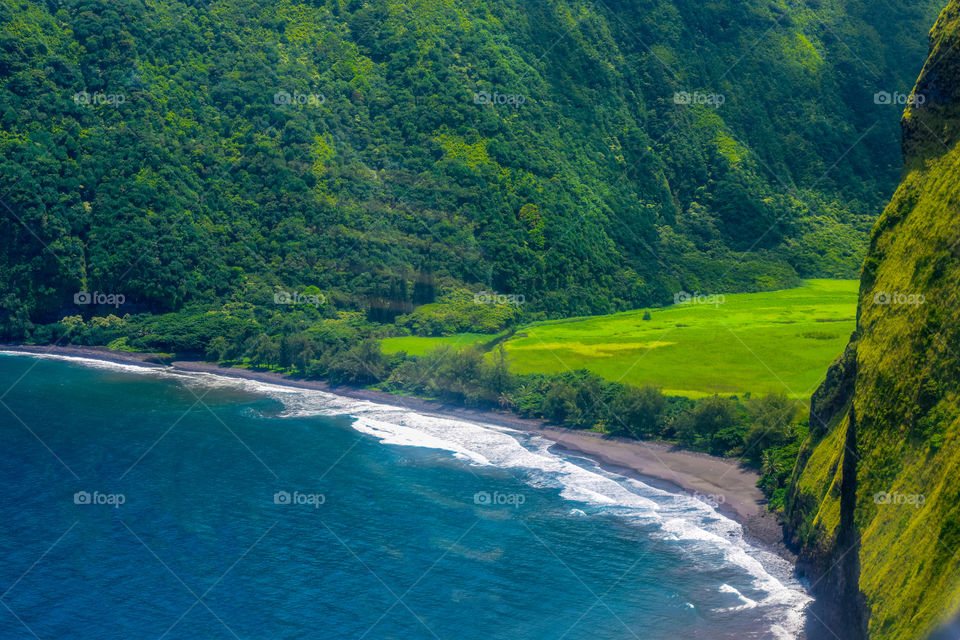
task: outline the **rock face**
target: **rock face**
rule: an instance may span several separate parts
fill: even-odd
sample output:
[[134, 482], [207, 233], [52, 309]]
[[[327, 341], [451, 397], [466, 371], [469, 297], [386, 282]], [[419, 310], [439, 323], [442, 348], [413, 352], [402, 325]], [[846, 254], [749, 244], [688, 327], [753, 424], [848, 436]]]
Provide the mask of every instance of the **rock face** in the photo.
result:
[[901, 185], [875, 227], [862, 277], [857, 328], [845, 353], [835, 362], [811, 403], [810, 436], [800, 453], [787, 506], [789, 533], [800, 554], [800, 565], [819, 597], [811, 615], [810, 638], [909, 640], [959, 636], [950, 632], [960, 609], [960, 299], [960, 0], [951, 1], [930, 33], [930, 54], [903, 118], [905, 168]]

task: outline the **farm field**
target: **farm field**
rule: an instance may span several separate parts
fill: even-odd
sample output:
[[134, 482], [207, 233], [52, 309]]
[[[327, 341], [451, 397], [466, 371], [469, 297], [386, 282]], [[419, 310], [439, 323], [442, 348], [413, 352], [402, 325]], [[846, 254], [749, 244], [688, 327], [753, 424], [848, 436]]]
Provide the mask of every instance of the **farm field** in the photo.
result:
[[[855, 326], [858, 282], [851, 280], [807, 280], [800, 288], [752, 294], [731, 294], [711, 299], [712, 304], [689, 302], [662, 308], [534, 323], [521, 327], [505, 344], [514, 373], [553, 373], [566, 370], [586, 369], [608, 379], [636, 385], [654, 384], [668, 394], [695, 397], [716, 394], [753, 394], [784, 393], [795, 398], [808, 398], [822, 379], [830, 362], [842, 352]], [[492, 335], [462, 334], [443, 338], [402, 337], [384, 340], [384, 351], [420, 354], [437, 344], [465, 345], [491, 341]], [[650, 320], [642, 319], [649, 310]]]
[[384, 353], [391, 354], [404, 350], [408, 355], [419, 356], [437, 346], [452, 346], [458, 348], [480, 343], [486, 343], [496, 338], [497, 334], [463, 333], [451, 336], [441, 337], [430, 337], [408, 336], [381, 339], [381, 346]]

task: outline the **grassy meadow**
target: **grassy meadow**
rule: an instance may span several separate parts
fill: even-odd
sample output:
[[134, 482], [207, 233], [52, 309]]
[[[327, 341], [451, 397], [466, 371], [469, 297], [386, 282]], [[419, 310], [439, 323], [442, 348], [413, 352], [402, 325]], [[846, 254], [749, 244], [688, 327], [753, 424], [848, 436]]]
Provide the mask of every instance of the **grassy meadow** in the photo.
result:
[[[554, 373], [565, 370], [586, 369], [610, 380], [638, 385], [651, 384], [662, 388], [666, 394], [699, 397], [715, 394], [762, 394], [781, 392], [796, 398], [808, 398], [822, 379], [830, 362], [843, 351], [855, 324], [858, 282], [851, 280], [808, 280], [800, 288], [752, 294], [731, 294], [711, 299], [711, 304], [689, 302], [662, 308], [534, 323], [522, 327], [505, 344], [514, 373]], [[475, 334], [463, 334], [441, 338], [404, 337], [383, 340], [385, 352], [405, 351], [416, 356], [439, 344], [465, 345], [490, 342], [494, 336]]]
[[437, 346], [451, 346], [457, 348], [478, 344], [485, 344], [495, 339], [497, 335], [491, 334], [467, 333], [462, 333], [451, 336], [443, 337], [425, 337], [411, 336], [388, 338], [381, 340], [381, 346], [384, 353], [391, 354], [403, 351], [412, 356], [421, 356], [429, 350]]

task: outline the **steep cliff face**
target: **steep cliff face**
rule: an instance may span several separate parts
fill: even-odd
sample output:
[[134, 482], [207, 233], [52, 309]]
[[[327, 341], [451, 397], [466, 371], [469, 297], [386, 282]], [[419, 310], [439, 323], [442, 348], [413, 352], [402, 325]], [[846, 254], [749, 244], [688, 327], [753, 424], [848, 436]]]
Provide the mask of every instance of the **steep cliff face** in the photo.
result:
[[811, 404], [811, 436], [800, 453], [788, 502], [789, 528], [801, 555], [801, 566], [820, 598], [811, 618], [811, 636], [905, 640], [938, 637], [960, 610], [960, 293], [960, 1], [954, 0], [942, 13], [931, 33], [930, 54], [903, 119], [905, 167], [902, 183], [874, 229], [862, 277], [857, 328], [844, 355], [835, 362]]

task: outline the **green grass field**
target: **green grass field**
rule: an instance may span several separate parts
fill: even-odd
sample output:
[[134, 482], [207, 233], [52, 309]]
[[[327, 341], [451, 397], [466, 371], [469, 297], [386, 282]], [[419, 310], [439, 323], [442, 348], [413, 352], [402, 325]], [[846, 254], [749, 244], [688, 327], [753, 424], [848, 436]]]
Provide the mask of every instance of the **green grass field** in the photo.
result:
[[[650, 310], [651, 320], [642, 320], [645, 310], [536, 323], [522, 327], [505, 345], [514, 372], [521, 373], [551, 373], [585, 368], [607, 379], [638, 385], [654, 384], [669, 394], [699, 397], [703, 395], [782, 392], [796, 398], [808, 398], [823, 378], [830, 363], [843, 350], [855, 325], [858, 281], [809, 280], [800, 288], [762, 293], [725, 295], [722, 304], [682, 304]], [[385, 352], [404, 350], [411, 354], [422, 353], [436, 344], [470, 344], [489, 341], [493, 336], [463, 334], [447, 338], [395, 338], [383, 341]]]
[[442, 345], [461, 347], [479, 343], [481, 344], [489, 342], [496, 338], [495, 334], [464, 333], [446, 337], [418, 337], [414, 336], [387, 338], [381, 341], [383, 353], [392, 354], [404, 350], [408, 355], [419, 356], [434, 347]]

